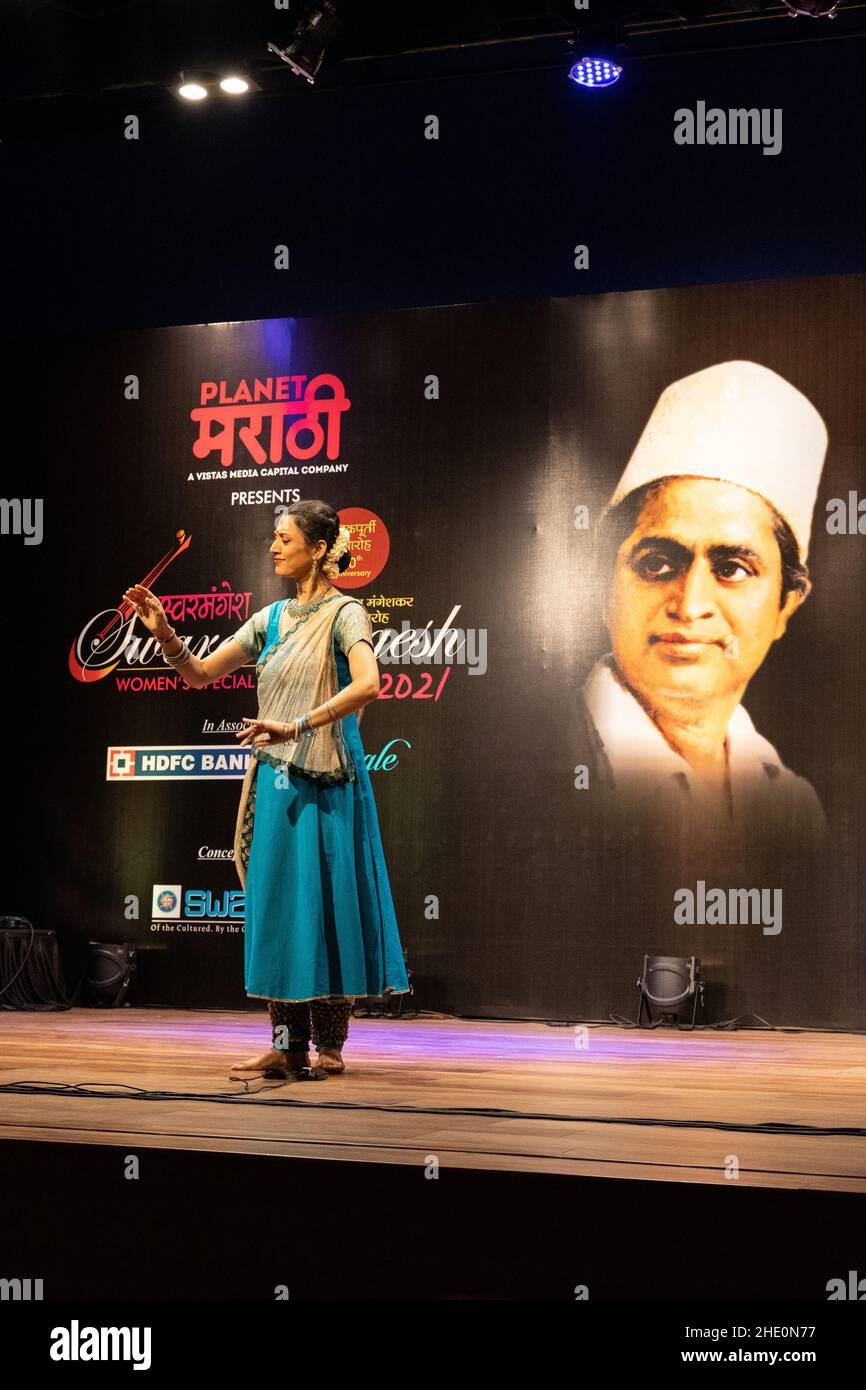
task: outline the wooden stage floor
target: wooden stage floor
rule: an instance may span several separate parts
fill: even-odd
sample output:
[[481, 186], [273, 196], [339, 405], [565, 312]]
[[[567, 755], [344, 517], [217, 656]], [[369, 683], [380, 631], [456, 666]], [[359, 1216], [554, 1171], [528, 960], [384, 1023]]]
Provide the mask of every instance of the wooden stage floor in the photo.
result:
[[[181, 1150], [416, 1165], [435, 1155], [443, 1167], [729, 1185], [726, 1166], [736, 1156], [739, 1186], [866, 1193], [866, 1135], [826, 1132], [866, 1126], [866, 1038], [849, 1034], [745, 1032], [631, 1032], [610, 1026], [590, 1026], [586, 1048], [577, 1048], [573, 1028], [521, 1022], [469, 1021], [426, 1015], [412, 1021], [353, 1019], [345, 1053], [347, 1073], [317, 1081], [229, 1080], [232, 1062], [265, 1050], [269, 1037], [266, 1014], [129, 1008], [104, 1011], [77, 1008], [66, 1013], [0, 1013], [0, 1085], [31, 1083], [43, 1093], [0, 1092], [0, 1138], [46, 1143], [128, 1145]], [[749, 1126], [807, 1126], [805, 1133], [755, 1132]], [[131, 1094], [161, 1092], [161, 1099], [139, 1100], [112, 1094], [125, 1085]], [[56, 1086], [80, 1088], [76, 1095], [44, 1093]]]

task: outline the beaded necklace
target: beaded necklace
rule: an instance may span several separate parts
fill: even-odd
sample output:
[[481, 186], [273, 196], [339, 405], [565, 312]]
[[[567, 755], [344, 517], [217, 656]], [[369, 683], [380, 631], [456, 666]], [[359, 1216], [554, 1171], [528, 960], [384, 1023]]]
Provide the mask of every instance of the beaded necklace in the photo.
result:
[[319, 604], [336, 592], [335, 588], [331, 587], [326, 590], [315, 594], [312, 598], [302, 602], [295, 598], [288, 597], [285, 601], [285, 607], [287, 612], [294, 615], [315, 611]]

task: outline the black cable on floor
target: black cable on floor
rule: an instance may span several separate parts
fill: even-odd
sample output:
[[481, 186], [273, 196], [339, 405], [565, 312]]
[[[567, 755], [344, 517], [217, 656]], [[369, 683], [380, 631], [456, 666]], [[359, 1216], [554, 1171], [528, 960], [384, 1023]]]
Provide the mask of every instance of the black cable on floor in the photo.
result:
[[[29, 1095], [54, 1095], [77, 1098], [124, 1099], [147, 1101], [184, 1100], [198, 1102], [255, 1104], [443, 1116], [472, 1116], [484, 1118], [553, 1121], [572, 1123], [717, 1130], [773, 1135], [836, 1136], [866, 1138], [866, 1129], [861, 1127], [819, 1126], [786, 1122], [744, 1123], [706, 1120], [624, 1116], [565, 1115], [545, 1112], [530, 1112], [489, 1107], [431, 1107], [339, 1101], [306, 1102], [299, 1099], [261, 1099], [262, 1092], [194, 1093], [150, 1091], [124, 1083], [75, 1083], [63, 1084], [34, 1081], [19, 1081], [0, 1085], [0, 1094]], [[261, 1089], [269, 1092], [283, 1087], [284, 1081]], [[113, 1088], [107, 1091], [86, 1089], [91, 1086]]]

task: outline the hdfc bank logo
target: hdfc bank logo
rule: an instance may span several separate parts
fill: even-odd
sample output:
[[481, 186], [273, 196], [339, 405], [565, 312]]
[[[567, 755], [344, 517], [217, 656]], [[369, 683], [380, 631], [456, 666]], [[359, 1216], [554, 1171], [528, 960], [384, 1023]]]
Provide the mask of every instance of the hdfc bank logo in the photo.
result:
[[107, 751], [106, 780], [188, 780], [241, 779], [245, 776], [251, 755], [250, 748], [226, 747], [222, 744], [109, 747]]
[[125, 778], [134, 778], [136, 774], [135, 760], [136, 748], [118, 748], [114, 747], [108, 750], [107, 780], [113, 780]]
[[176, 918], [180, 917], [181, 893], [182, 885], [153, 885], [152, 914], [152, 919]]

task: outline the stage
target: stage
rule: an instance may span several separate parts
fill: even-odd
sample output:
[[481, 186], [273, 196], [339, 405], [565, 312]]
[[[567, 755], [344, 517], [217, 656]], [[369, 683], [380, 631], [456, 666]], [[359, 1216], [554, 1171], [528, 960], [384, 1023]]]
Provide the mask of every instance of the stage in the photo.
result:
[[[740, 1186], [866, 1193], [866, 1137], [833, 1132], [865, 1125], [866, 1045], [859, 1035], [818, 1033], [633, 1031], [591, 1024], [577, 1037], [572, 1026], [423, 1017], [412, 1020], [352, 1019], [344, 1073], [317, 1082], [230, 1078], [231, 1064], [266, 1049], [270, 1037], [265, 1014], [144, 1009], [74, 1009], [66, 1013], [4, 1013], [2, 1084], [30, 1082], [46, 1094], [3, 1095], [2, 1137], [61, 1144], [86, 1143], [416, 1165], [432, 1153], [443, 1167], [731, 1186], [727, 1155], [737, 1155]], [[146, 1102], [121, 1097], [124, 1090], [168, 1094]], [[766, 1132], [753, 1126], [805, 1126], [806, 1133]], [[80, 1095], [54, 1095], [57, 1086], [80, 1089]]]
[[582, 1288], [594, 1299], [826, 1299], [826, 1281], [862, 1267], [866, 1220], [866, 1136], [838, 1132], [863, 1126], [866, 1054], [861, 1036], [838, 1034], [632, 1032], [602, 1025], [577, 1036], [573, 1027], [426, 1016], [410, 1020], [352, 1019], [345, 1073], [315, 1081], [229, 1080], [231, 1063], [264, 1050], [269, 1038], [265, 1013], [79, 1009], [56, 1013], [3, 1013], [0, 1181], [9, 1196], [0, 1251], [3, 1272], [45, 1277], [45, 1299], [270, 1299], [278, 1286], [303, 1299], [574, 1299]]

